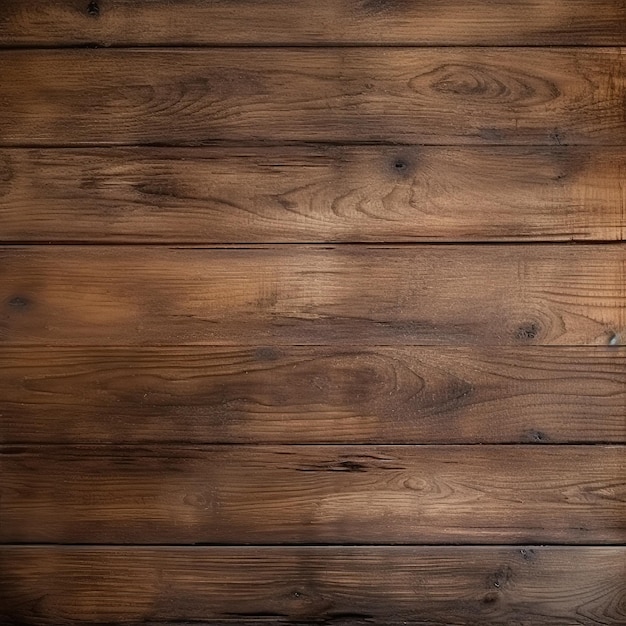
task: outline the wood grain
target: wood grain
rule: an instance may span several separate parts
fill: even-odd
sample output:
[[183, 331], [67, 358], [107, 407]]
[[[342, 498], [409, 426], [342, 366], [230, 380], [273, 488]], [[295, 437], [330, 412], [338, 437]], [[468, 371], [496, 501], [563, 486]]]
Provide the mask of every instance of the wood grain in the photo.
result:
[[4, 447], [0, 456], [2, 483], [0, 540], [4, 542], [184, 544], [195, 543], [225, 544], [446, 543], [618, 543], [626, 541], [626, 449], [622, 446], [274, 446], [158, 446], [44, 446]]
[[0, 7], [0, 45], [41, 46], [61, 46], [86, 44], [111, 45], [138, 45], [329, 44], [476, 44], [533, 45], [575, 44], [626, 44], [626, 7], [620, 0], [517, 0], [513, 2], [496, 2], [485, 0], [422, 2], [405, 2], [401, 0], [267, 0], [261, 2], [242, 2], [191, 0], [87, 0], [59, 0], [43, 3], [28, 3], [21, 0], [2, 0]]
[[407, 347], [385, 348], [288, 347], [226, 348], [204, 346], [145, 348], [42, 348], [4, 347], [0, 364], [0, 442], [9, 443], [195, 442], [200, 443], [501, 443], [626, 442], [626, 352], [622, 349], [525, 347], [515, 348]]
[[388, 142], [450, 144], [581, 144], [620, 145], [626, 142], [626, 71], [621, 49], [479, 48], [380, 49], [354, 48], [316, 49], [238, 49], [192, 50], [16, 50], [2, 52], [0, 79], [3, 88], [0, 103], [0, 145], [156, 144], [199, 144], [223, 141], [260, 142]]
[[553, 147], [383, 147], [288, 146], [257, 148], [177, 148], [24, 150], [14, 149], [0, 151], [0, 236], [4, 242], [35, 242], [170, 243], [327, 242], [533, 240], [617, 240], [626, 238], [626, 191], [622, 182], [626, 176], [626, 152], [623, 148]]
[[226, 248], [96, 247], [92, 246], [8, 247], [0, 249], [0, 340], [4, 344], [66, 345], [166, 345], [195, 344], [274, 346], [296, 344], [321, 345], [429, 345], [464, 344], [487, 345], [565, 345], [598, 344], [614, 350], [623, 339], [626, 328], [626, 247], [597, 245], [368, 246], [290, 246]]
[[305, 548], [263, 547], [221, 548], [204, 547], [170, 548], [0, 547], [0, 613], [4, 623], [39, 626], [97, 623], [160, 626], [185, 623], [286, 624], [318, 623], [351, 626], [366, 624], [440, 626], [475, 624], [617, 625], [626, 622], [623, 600], [626, 589], [626, 547], [555, 547], [523, 546], [515, 547], [375, 547]]

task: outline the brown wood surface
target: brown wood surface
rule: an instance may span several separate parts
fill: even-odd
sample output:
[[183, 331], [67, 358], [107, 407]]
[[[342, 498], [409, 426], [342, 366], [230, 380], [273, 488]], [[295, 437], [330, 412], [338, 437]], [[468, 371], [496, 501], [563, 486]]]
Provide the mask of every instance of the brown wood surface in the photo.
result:
[[176, 548], [10, 547], [0, 548], [0, 613], [5, 624], [30, 624], [34, 626], [65, 626], [93, 623], [163, 626], [192, 623], [265, 624], [401, 625], [440, 626], [478, 624], [618, 625], [626, 621], [623, 599], [626, 592], [626, 547], [555, 547], [521, 546], [517, 547], [355, 547], [321, 548], [249, 547], [233, 548], [198, 547]]
[[0, 150], [0, 239], [5, 242], [100, 242], [104, 243], [179, 242], [197, 243], [306, 242], [540, 240], [617, 240], [626, 238], [626, 186], [626, 150], [621, 147], [532, 147], [488, 146], [472, 147], [346, 146], [304, 147], [289, 146], [260, 148], [16, 149]]
[[375, 626], [626, 625], [626, 55], [626, 1], [620, 0], [249, 0], [0, 0], [0, 626], [188, 626], [205, 624]]
[[85, 44], [114, 45], [157, 45], [310, 44], [316, 45], [333, 44], [502, 44], [506, 45], [553, 44], [626, 44], [626, 5], [620, 0], [518, 0], [506, 2], [489, 0], [439, 0], [435, 2], [388, 0], [267, 0], [260, 1], [150, 0], [56, 0], [40, 3], [21, 0], [3, 0], [0, 4], [0, 45], [41, 46], [68, 46]]
[[0, 364], [0, 442], [9, 443], [199, 442], [203, 443], [501, 443], [626, 442], [626, 353], [623, 349], [526, 347], [514, 348], [408, 347], [293, 347], [225, 348], [205, 346], [132, 348], [87, 346], [79, 348], [4, 347]]
[[626, 64], [619, 48], [570, 49], [532, 48], [473, 48], [450, 48], [220, 49], [120, 50], [14, 50], [1, 53], [0, 145], [133, 144], [175, 143], [196, 144], [226, 141], [412, 142], [442, 144], [587, 144], [620, 145], [626, 141]]
[[626, 246], [581, 245], [361, 246], [255, 246], [227, 248], [101, 247], [96, 246], [6, 247], [0, 249], [0, 339], [4, 344], [161, 345], [193, 344], [250, 345], [328, 344], [357, 345], [390, 344], [572, 345], [597, 344], [615, 348], [622, 342], [626, 324]]
[[459, 542], [480, 544], [565, 542], [570, 544], [617, 543], [626, 541], [626, 448], [622, 446], [489, 446], [191, 446], [13, 446], [1, 450], [0, 540], [4, 542], [170, 544], [208, 543], [212, 544], [439, 543]]

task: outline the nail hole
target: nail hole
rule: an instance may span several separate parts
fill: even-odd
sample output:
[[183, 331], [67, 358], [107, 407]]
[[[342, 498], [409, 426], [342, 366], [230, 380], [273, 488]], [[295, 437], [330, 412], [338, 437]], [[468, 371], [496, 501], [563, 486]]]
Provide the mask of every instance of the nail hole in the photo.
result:
[[88, 4], [87, 9], [87, 14], [93, 17], [98, 17], [100, 13], [100, 8], [98, 4], [95, 0], [93, 0]]
[[407, 168], [407, 164], [402, 160], [398, 159], [400, 160], [396, 160], [394, 164], [395, 169], [401, 171], [401, 170], [405, 170]]

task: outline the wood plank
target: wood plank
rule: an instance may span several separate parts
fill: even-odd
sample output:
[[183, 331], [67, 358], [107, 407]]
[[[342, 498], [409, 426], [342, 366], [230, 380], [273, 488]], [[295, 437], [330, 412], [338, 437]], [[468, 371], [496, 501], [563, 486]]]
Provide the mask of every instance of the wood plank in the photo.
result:
[[613, 240], [626, 238], [626, 190], [621, 183], [626, 173], [625, 148], [484, 146], [480, 147], [285, 146], [258, 148], [177, 148], [25, 150], [13, 149], [0, 151], [0, 231], [3, 242], [98, 242], [109, 243], [174, 242], [203, 243], [325, 242], [533, 240]]
[[227, 544], [446, 543], [542, 543], [597, 544], [626, 542], [626, 449], [622, 446], [308, 446], [156, 446], [13, 446], [1, 448], [0, 461], [2, 484], [0, 542], [184, 544], [195, 543]]
[[543, 45], [626, 44], [626, 5], [619, 0], [545, 0], [506, 2], [479, 0], [424, 2], [404, 2], [396, 0], [265, 0], [261, 2], [243, 2], [188, 0], [99, 0], [78, 2], [69, 0], [30, 4], [20, 0], [3, 0], [0, 6], [0, 45], [41, 46], [61, 46], [87, 44], [124, 45], [334, 44], [460, 44]]
[[199, 50], [16, 50], [3, 52], [0, 73], [2, 87], [0, 145], [133, 144], [198, 144], [222, 141], [261, 142], [387, 142], [453, 144], [587, 144], [620, 145], [626, 143], [626, 63], [620, 49], [480, 48], [379, 49], [355, 48], [315, 49], [214, 49]]
[[612, 349], [622, 342], [626, 325], [626, 245], [595, 245], [359, 246], [254, 246], [234, 248], [195, 248], [60, 246], [7, 247], [0, 249], [0, 339], [3, 344], [86, 345], [166, 345], [199, 344], [274, 346], [296, 344], [319, 345], [441, 345], [450, 344], [501, 345], [563, 345], [596, 344]]
[[626, 590], [626, 547], [359, 547], [321, 548], [253, 547], [231, 548], [201, 547], [176, 548], [0, 547], [0, 613], [4, 624], [55, 626], [95, 623], [160, 626], [188, 623], [283, 624], [319, 623], [348, 626], [360, 624], [442, 626], [469, 624], [597, 624], [624, 624], [626, 613], [621, 600]]
[[626, 353], [623, 349], [526, 347], [515, 348], [381, 347], [352, 348], [296, 347], [226, 348], [202, 346], [146, 348], [4, 348], [0, 365], [0, 441], [7, 443], [121, 443], [140, 442], [253, 443], [501, 443], [626, 442]]

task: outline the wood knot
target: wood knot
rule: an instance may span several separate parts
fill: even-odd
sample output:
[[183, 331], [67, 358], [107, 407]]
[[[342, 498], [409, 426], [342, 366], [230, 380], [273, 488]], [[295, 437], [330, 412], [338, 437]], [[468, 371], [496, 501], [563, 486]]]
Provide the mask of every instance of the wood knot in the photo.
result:
[[412, 168], [412, 164], [410, 160], [404, 157], [396, 157], [391, 163], [391, 169], [393, 173], [401, 176], [405, 176], [411, 172]]
[[550, 134], [549, 136], [552, 141], [554, 144], [559, 146], [563, 145], [563, 139], [561, 134], [559, 130], [555, 128]]
[[17, 308], [23, 308], [27, 307], [30, 303], [28, 299], [24, 297], [20, 296], [14, 296], [8, 303], [10, 307]]
[[507, 586], [513, 577], [513, 573], [512, 569], [508, 566], [504, 566], [496, 571], [489, 577], [488, 582], [488, 587], [492, 589], [494, 588], [500, 590]]
[[100, 13], [100, 7], [97, 1], [95, 0], [91, 0], [87, 6], [87, 7], [86, 11], [88, 15], [95, 18], [99, 17]]
[[529, 434], [529, 439], [534, 442], [539, 443], [547, 441], [548, 439], [547, 435], [541, 431], [531, 431]]
[[535, 339], [539, 336], [541, 329], [540, 325], [535, 322], [528, 322], [520, 325], [517, 329], [515, 334], [515, 338], [520, 341], [530, 341]]

